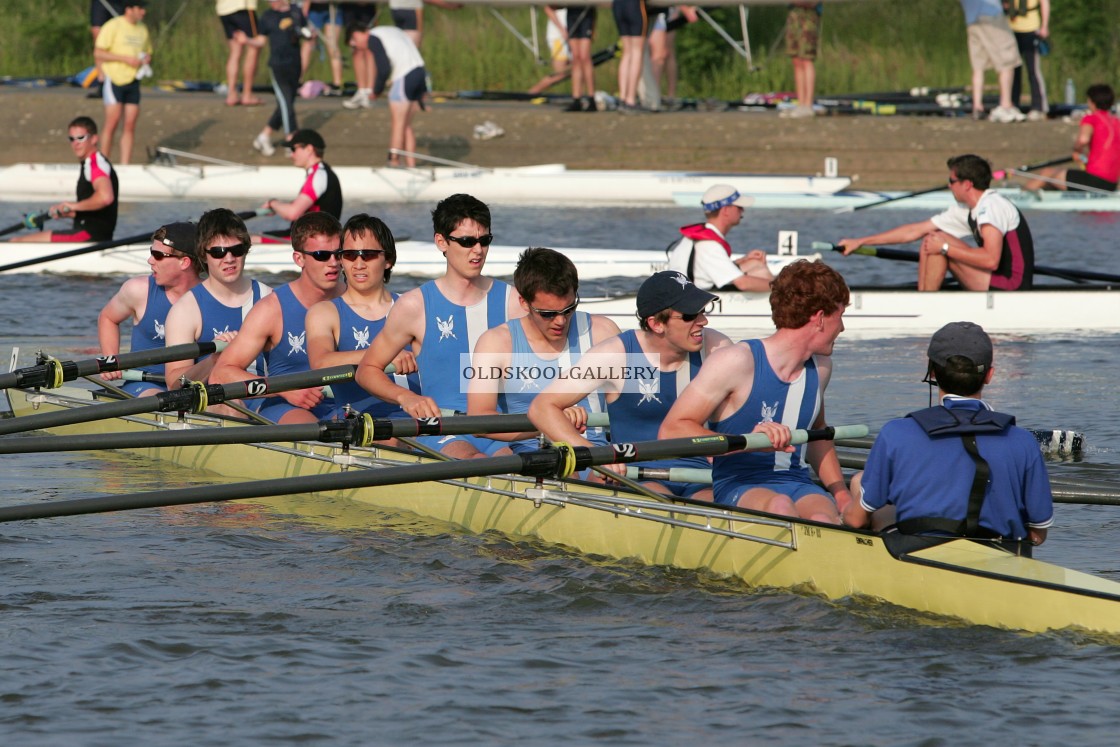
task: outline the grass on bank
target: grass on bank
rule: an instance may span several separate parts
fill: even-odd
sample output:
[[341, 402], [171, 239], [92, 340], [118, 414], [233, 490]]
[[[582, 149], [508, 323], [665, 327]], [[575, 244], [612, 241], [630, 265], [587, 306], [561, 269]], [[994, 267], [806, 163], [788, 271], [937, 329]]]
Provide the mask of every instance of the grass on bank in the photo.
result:
[[[962, 13], [956, 0], [919, 3], [912, 0], [865, 0], [825, 6], [821, 57], [817, 65], [818, 95], [910, 89], [915, 86], [941, 87], [968, 86], [970, 77]], [[425, 9], [425, 37], [422, 51], [437, 90], [524, 90], [550, 71], [484, 7], [469, 7], [453, 12], [430, 6]], [[683, 28], [676, 37], [681, 70], [678, 95], [683, 97], [737, 99], [747, 93], [793, 90], [792, 72], [783, 45], [785, 6], [751, 6], [747, 11], [754, 70], [702, 22]], [[0, 27], [0, 74], [17, 77], [71, 75], [91, 64], [91, 38], [88, 27], [89, 0], [5, 0], [6, 23]], [[1079, 101], [1088, 84], [1102, 80], [1115, 85], [1120, 59], [1120, 0], [1068, 0], [1055, 4], [1052, 22], [1052, 53], [1043, 64], [1051, 99], [1059, 101], [1066, 78], [1076, 81]], [[226, 48], [212, 0], [150, 0], [147, 22], [155, 38], [155, 79], [223, 81]], [[601, 6], [594, 50], [605, 48], [617, 40], [609, 6]], [[501, 9], [501, 13], [528, 38], [533, 34], [529, 8]], [[733, 36], [739, 37], [740, 17], [737, 7], [710, 10]], [[617, 62], [609, 62], [596, 69], [596, 88], [615, 91]], [[318, 54], [307, 77], [330, 80], [325, 58]], [[544, 47], [544, 13], [536, 13], [537, 35]], [[267, 71], [262, 59], [257, 82], [267, 83]], [[566, 93], [566, 83], [551, 90]]]

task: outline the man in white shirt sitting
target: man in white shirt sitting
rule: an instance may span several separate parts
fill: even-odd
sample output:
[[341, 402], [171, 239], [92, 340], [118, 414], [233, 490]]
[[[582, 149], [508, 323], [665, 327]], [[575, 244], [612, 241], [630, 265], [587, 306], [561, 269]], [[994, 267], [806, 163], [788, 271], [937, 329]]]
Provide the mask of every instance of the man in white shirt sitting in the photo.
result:
[[735, 188], [729, 185], [714, 185], [705, 192], [701, 200], [707, 222], [681, 227], [682, 238], [669, 249], [669, 269], [682, 273], [701, 289], [735, 290], [768, 293], [773, 276], [767, 265], [765, 252], [755, 250], [733, 261], [731, 247], [725, 237], [730, 230], [741, 223], [745, 209], [753, 204], [753, 198], [741, 196]]

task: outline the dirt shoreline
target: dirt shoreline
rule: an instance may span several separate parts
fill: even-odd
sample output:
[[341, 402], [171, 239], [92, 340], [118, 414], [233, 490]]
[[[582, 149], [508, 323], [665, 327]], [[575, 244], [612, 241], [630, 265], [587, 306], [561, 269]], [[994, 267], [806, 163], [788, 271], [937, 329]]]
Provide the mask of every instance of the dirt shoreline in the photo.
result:
[[[854, 177], [854, 187], [873, 190], [933, 187], [943, 176], [946, 157], [970, 151], [987, 157], [997, 169], [1046, 160], [1069, 152], [1077, 126], [1060, 120], [1004, 125], [959, 118], [899, 116], [827, 116], [810, 119], [782, 119], [774, 112], [679, 112], [635, 115], [566, 113], [556, 104], [474, 102], [438, 99], [431, 111], [419, 115], [415, 123], [420, 153], [485, 166], [520, 166], [560, 162], [572, 168], [701, 170], [705, 171], [816, 174], [823, 171], [826, 157], [838, 158], [839, 174]], [[283, 164], [282, 149], [269, 159], [253, 152], [250, 143], [271, 112], [271, 96], [262, 107], [227, 107], [216, 94], [144, 91], [133, 163], [147, 163], [146, 152], [162, 146], [227, 160], [255, 164]], [[103, 121], [102, 105], [75, 88], [29, 89], [0, 87], [0, 128], [15, 134], [14, 145], [0, 154], [0, 166], [23, 162], [66, 162], [73, 159], [65, 139], [65, 123], [82, 113]], [[328, 144], [326, 161], [334, 165], [382, 165], [387, 142], [388, 112], [381, 101], [371, 110], [347, 111], [336, 98], [296, 102], [301, 125], [319, 130]], [[504, 136], [484, 141], [473, 139], [473, 127], [490, 120], [505, 130]]]

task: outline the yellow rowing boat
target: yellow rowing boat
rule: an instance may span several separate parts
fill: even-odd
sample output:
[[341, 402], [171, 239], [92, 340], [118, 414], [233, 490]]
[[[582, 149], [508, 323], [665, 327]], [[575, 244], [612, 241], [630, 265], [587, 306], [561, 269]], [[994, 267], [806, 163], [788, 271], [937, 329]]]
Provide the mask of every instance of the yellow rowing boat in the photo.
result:
[[[997, 547], [963, 539], [895, 557], [881, 538], [874, 533], [686, 501], [667, 501], [604, 486], [504, 475], [339, 491], [343, 498], [382, 509], [412, 513], [476, 532], [498, 531], [514, 538], [533, 538], [591, 555], [708, 572], [741, 580], [750, 586], [786, 588], [836, 599], [863, 595], [921, 612], [976, 624], [1035, 632], [1068, 628], [1120, 635], [1120, 583], [1034, 559], [1014, 556]], [[282, 444], [179, 446], [130, 449], [133, 453], [234, 479], [254, 480], [324, 474], [344, 470], [374, 470], [431, 460], [385, 447], [363, 448], [301, 442]], [[55, 433], [78, 434], [194, 428], [249, 428], [203, 416], [154, 414], [58, 427]], [[11, 408], [17, 418], [34, 412], [89, 407], [99, 395], [76, 387], [49, 392], [8, 391]]]

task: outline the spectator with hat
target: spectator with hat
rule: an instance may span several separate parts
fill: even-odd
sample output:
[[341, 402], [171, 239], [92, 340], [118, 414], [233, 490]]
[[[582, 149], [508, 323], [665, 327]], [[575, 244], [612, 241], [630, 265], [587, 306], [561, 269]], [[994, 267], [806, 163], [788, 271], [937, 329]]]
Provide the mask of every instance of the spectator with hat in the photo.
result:
[[1045, 465], [1036, 438], [1029, 432], [1015, 426], [1015, 417], [994, 411], [982, 398], [983, 387], [991, 382], [994, 373], [992, 340], [980, 326], [970, 322], [953, 322], [939, 329], [930, 340], [926, 381], [938, 388], [939, 404], [884, 424], [870, 452], [865, 469], [851, 480], [853, 500], [842, 513], [846, 524], [863, 528], [875, 523], [876, 527], [891, 525], [900, 535], [909, 535], [901, 549], [910, 550], [956, 536], [992, 541], [1019, 555], [1031, 556], [1031, 547], [1043, 543], [1053, 519], [1052, 494]]
[[[288, 203], [272, 197], [261, 206], [286, 220], [294, 221], [306, 213], [323, 211], [339, 220], [342, 212], [343, 199], [339, 180], [331, 168], [323, 159], [326, 143], [316, 130], [302, 129], [294, 132], [285, 143], [293, 164], [305, 170], [306, 178], [297, 196]], [[286, 240], [290, 233], [290, 228], [274, 235]], [[261, 237], [263, 243], [277, 243], [275, 238]]]
[[[701, 365], [711, 352], [731, 343], [721, 332], [707, 328], [707, 313], [718, 297], [697, 287], [676, 271], [661, 271], [644, 281], [636, 295], [639, 330], [628, 330], [595, 345], [585, 353], [586, 370], [596, 372], [551, 384], [533, 400], [528, 413], [534, 425], [551, 440], [586, 446], [592, 444], [564, 412], [596, 390], [605, 398], [611, 425], [611, 440], [617, 443], [655, 440], [663, 419], [679, 395], [699, 371]], [[712, 491], [707, 485], [651, 478], [641, 483], [655, 492], [711, 501]], [[663, 468], [709, 468], [709, 461], [702, 456], [633, 464], [629, 466]], [[612, 465], [610, 469], [623, 473], [628, 465]]]
[[753, 204], [754, 198], [743, 196], [731, 185], [719, 184], [711, 187], [703, 194], [702, 201], [706, 222], [680, 228], [682, 238], [668, 248], [669, 268], [683, 274], [702, 289], [720, 289], [768, 293], [773, 276], [767, 265], [766, 254], [758, 249], [736, 259], [732, 259], [732, 249], [725, 236], [730, 230], [741, 223], [745, 209]]

